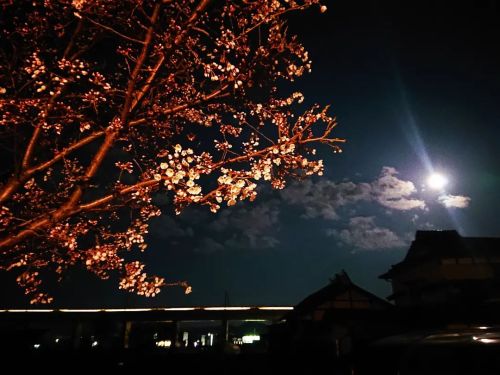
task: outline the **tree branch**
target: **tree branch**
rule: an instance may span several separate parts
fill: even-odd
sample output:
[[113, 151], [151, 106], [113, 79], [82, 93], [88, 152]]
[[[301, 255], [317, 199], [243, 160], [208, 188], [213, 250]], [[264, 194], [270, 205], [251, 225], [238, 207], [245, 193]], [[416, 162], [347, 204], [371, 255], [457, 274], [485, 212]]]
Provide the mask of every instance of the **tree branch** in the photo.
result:
[[[74, 210], [74, 207], [81, 197], [83, 193], [83, 186], [77, 186], [66, 203], [46, 216], [34, 220], [30, 222], [27, 228], [19, 232], [0, 241], [0, 248], [3, 248], [15, 245], [34, 234], [38, 230], [58, 221], [70, 216]], [[157, 4], [154, 9], [151, 19], [151, 25], [148, 30], [145, 37], [144, 44], [129, 81], [126, 100], [120, 115], [123, 124], [125, 122], [131, 106], [134, 88], [137, 78], [146, 58], [148, 49], [153, 37], [154, 26], [159, 14], [161, 4]], [[83, 177], [84, 181], [92, 178], [98, 170], [118, 134], [117, 130], [107, 130], [104, 141], [90, 163]], [[37, 140], [41, 131], [40, 123], [35, 130], [23, 159], [23, 169], [27, 169]], [[7, 192], [6, 196], [12, 193], [14, 188], [19, 186], [20, 182], [11, 181], [8, 189], [2, 189]], [[55, 99], [54, 95], [51, 100]]]
[[[29, 166], [29, 164], [41, 131], [41, 125], [39, 122], [36, 126], [31, 138], [26, 149], [22, 162], [21, 167], [22, 170], [26, 170]], [[66, 57], [68, 53], [69, 53], [75, 42], [77, 34], [81, 31], [83, 24], [82, 20], [80, 19], [74, 32], [64, 52], [63, 57]], [[51, 98], [49, 102], [45, 111], [45, 116], [47, 116], [52, 106], [54, 101], [61, 93], [55, 93]]]
[[172, 114], [187, 108], [190, 107], [197, 105], [210, 100], [216, 97], [221, 94], [223, 95], [219, 96], [220, 97], [221, 97], [229, 95], [229, 93], [222, 93], [230, 86], [227, 84], [207, 95], [201, 96], [203, 97], [193, 102], [181, 104], [174, 107], [172, 107], [164, 111], [163, 114]]
[[79, 19], [77, 26], [63, 54], [63, 58], [67, 58], [67, 57], [73, 46], [75, 42], [76, 38], [78, 34], [81, 30], [83, 26], [83, 20], [81, 19]]
[[88, 17], [85, 17], [88, 21], [95, 25], [100, 27], [126, 40], [137, 43], [142, 44], [144, 44], [144, 41], [132, 38], [119, 32], [108, 26], [102, 24], [96, 21], [95, 21]]
[[65, 148], [59, 152], [51, 159], [38, 165], [31, 168], [25, 171], [25, 174], [30, 176], [37, 172], [44, 170], [48, 168], [74, 151], [90, 143], [104, 135], [106, 131], [97, 131], [78, 141]]
[[[14, 246], [34, 234], [39, 230], [53, 223], [82, 212], [88, 212], [111, 202], [119, 196], [125, 195], [146, 187], [156, 187], [161, 181], [154, 179], [150, 179], [135, 184], [122, 189], [119, 191], [105, 196], [88, 203], [82, 204], [77, 207], [73, 205], [66, 205], [48, 214], [42, 216], [22, 225], [27, 228], [21, 230], [16, 234], [0, 240], [0, 249]], [[249, 154], [237, 156], [214, 164], [211, 168], [212, 172], [226, 165], [248, 161], [256, 157], [274, 152], [275, 144]], [[331, 143], [338, 142], [344, 142], [344, 139], [334, 138], [328, 138], [324, 135], [320, 137], [304, 139], [303, 141], [300, 137], [302, 133], [296, 133], [289, 141], [291, 144], [297, 142], [303, 144], [315, 141]], [[203, 202], [208, 199], [215, 190], [204, 196]]]
[[135, 97], [131, 105], [131, 111], [133, 111], [137, 105], [142, 99], [146, 93], [149, 89], [159, 70], [165, 59], [165, 56], [162, 54], [158, 60], [154, 68], [153, 68], [151, 73], [146, 81], [146, 82], [135, 96]]
[[127, 187], [121, 190], [114, 194], [110, 194], [108, 195], [88, 203], [82, 204], [73, 212], [74, 214], [91, 210], [108, 203], [112, 202], [116, 197], [125, 195], [129, 193], [133, 192], [141, 188], [153, 186], [158, 184], [158, 180], [150, 179], [152, 180], [147, 180]]
[[[21, 165], [21, 170], [25, 170], [28, 168], [42, 129], [42, 121], [39, 121], [35, 127], [35, 128], [26, 149]], [[47, 116], [52, 107], [55, 100], [60, 94], [60, 92], [58, 92], [51, 96], [46, 108], [42, 113], [43, 119]]]
[[128, 85], [127, 90], [125, 103], [122, 110], [120, 118], [123, 124], [125, 123], [126, 118], [131, 108], [134, 98], [133, 94], [138, 76], [146, 59], [148, 49], [153, 37], [154, 25], [158, 17], [161, 5], [157, 4], [154, 9], [153, 14], [151, 18], [152, 23], [147, 32], [145, 39], [143, 43], [143, 47], [139, 56], [136, 62], [134, 69], [131, 74]]
[[99, 131], [93, 133], [86, 137], [81, 139], [57, 153], [53, 158], [23, 171], [18, 175], [13, 175], [3, 187], [0, 192], [0, 204], [2, 204], [8, 200], [16, 192], [20, 185], [25, 182], [36, 173], [48, 168], [74, 151], [90, 143], [104, 135], [105, 131]]
[[[227, 92], [223, 92], [230, 86], [227, 84], [220, 88], [207, 95], [201, 96], [203, 97], [192, 102], [183, 103], [173, 107], [166, 109], [162, 114], [170, 115], [178, 112], [184, 109], [196, 106], [197, 105], [211, 100], [215, 98], [221, 98], [231, 95]], [[147, 118], [140, 118], [129, 122], [129, 126], [135, 126], [143, 124], [147, 122]]]

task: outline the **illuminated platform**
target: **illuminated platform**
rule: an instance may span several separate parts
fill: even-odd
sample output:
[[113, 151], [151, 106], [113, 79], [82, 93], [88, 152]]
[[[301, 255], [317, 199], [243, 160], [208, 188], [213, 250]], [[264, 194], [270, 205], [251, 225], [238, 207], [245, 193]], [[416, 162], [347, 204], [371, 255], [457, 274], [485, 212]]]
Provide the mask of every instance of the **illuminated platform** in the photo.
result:
[[69, 309], [8, 309], [0, 310], [0, 320], [20, 319], [18, 320], [30, 319], [59, 318], [77, 318], [81, 317], [92, 318], [104, 318], [108, 317], [112, 319], [148, 321], [164, 321], [168, 320], [175, 321], [202, 320], [240, 320], [251, 319], [278, 320], [294, 309], [289, 306], [200, 306], [197, 307], [171, 307], [137, 308]]

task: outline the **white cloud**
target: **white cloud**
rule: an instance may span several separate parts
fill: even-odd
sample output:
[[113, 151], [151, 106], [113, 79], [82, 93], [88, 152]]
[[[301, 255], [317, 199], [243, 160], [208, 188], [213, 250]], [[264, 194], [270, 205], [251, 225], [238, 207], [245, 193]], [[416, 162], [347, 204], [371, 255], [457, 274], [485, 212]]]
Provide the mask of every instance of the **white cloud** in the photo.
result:
[[438, 202], [444, 206], [450, 208], [450, 207], [457, 208], [464, 208], [468, 207], [471, 200], [471, 198], [466, 196], [456, 195], [446, 194], [448, 195], [442, 195], [438, 197]]
[[403, 247], [407, 245], [404, 241], [388, 228], [377, 227], [374, 221], [374, 217], [364, 217], [360, 216], [351, 218], [347, 228], [341, 230], [331, 229], [327, 231], [327, 235], [335, 237], [341, 241], [341, 243], [354, 249], [368, 250], [385, 249]]
[[383, 206], [391, 209], [407, 211], [418, 208], [423, 209], [425, 208], [425, 202], [422, 200], [409, 197], [418, 191], [412, 181], [405, 181], [400, 179], [396, 176], [398, 173], [394, 167], [383, 167], [378, 179], [371, 183], [372, 192], [374, 200]]
[[[408, 222], [417, 227], [421, 225], [421, 212], [429, 210], [412, 181], [400, 179], [396, 168], [384, 166], [381, 170], [379, 176], [372, 181], [355, 183], [350, 181], [335, 182], [325, 179], [295, 182], [279, 192], [281, 199], [265, 199], [253, 204], [243, 204], [224, 210], [213, 216], [201, 209], [186, 210], [183, 214], [175, 218], [167, 216], [152, 221], [152, 231], [159, 237], [176, 241], [184, 239], [192, 244], [196, 251], [210, 252], [235, 249], [265, 249], [277, 247], [281, 243], [277, 234], [280, 227], [281, 204], [286, 203], [299, 208], [301, 217], [308, 219], [320, 219], [337, 222], [337, 228], [328, 230], [326, 234], [336, 237], [340, 243], [355, 249], [370, 250], [406, 246], [405, 241], [390, 229], [376, 226], [373, 215], [377, 212], [384, 212], [388, 215], [401, 211], [408, 213]], [[466, 208], [469, 204], [470, 198], [465, 196], [443, 195], [438, 198], [438, 202], [447, 207]]]
[[370, 200], [370, 185], [366, 183], [360, 183], [346, 182], [336, 183], [329, 180], [323, 179], [315, 183], [309, 180], [298, 182], [292, 184], [281, 192], [281, 196], [286, 203], [303, 207], [304, 211], [303, 217], [308, 219], [321, 217], [326, 220], [334, 220], [338, 219], [337, 208], [350, 204], [353, 204], [360, 201], [366, 201]]
[[377, 203], [389, 209], [404, 211], [415, 209], [422, 209], [426, 207], [424, 201], [413, 197], [417, 192], [413, 182], [402, 180], [397, 177], [398, 172], [393, 167], [383, 167], [378, 178], [370, 183], [364, 182], [356, 183], [349, 181], [337, 183], [324, 179], [314, 183], [310, 180], [293, 183], [281, 192], [281, 196], [286, 203], [302, 207], [304, 211], [302, 217], [307, 218], [322, 218], [328, 220], [334, 220], [339, 219], [338, 208], [364, 201]]

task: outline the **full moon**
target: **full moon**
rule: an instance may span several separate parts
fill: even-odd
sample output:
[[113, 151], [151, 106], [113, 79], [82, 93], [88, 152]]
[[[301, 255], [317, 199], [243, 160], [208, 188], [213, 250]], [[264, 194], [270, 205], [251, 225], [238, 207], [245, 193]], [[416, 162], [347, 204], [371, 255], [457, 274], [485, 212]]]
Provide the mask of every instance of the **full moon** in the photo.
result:
[[437, 173], [433, 173], [428, 177], [427, 182], [428, 186], [433, 189], [438, 190], [440, 190], [444, 188], [448, 182], [447, 178], [441, 174]]

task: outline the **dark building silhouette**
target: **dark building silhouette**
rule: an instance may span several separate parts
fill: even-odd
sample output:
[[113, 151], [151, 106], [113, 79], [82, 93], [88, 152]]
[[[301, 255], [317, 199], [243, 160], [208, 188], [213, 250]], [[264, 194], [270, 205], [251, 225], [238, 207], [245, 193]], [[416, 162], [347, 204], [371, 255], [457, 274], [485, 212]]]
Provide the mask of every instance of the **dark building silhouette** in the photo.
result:
[[380, 374], [497, 374], [500, 370], [500, 286], [500, 238], [485, 238], [463, 237], [453, 230], [443, 231], [418, 231], [404, 259], [380, 277], [392, 283], [393, 292], [389, 299], [395, 302], [393, 322], [396, 333], [372, 342], [360, 356], [357, 362], [357, 374]]
[[241, 306], [173, 307], [114, 309], [66, 309], [0, 310], [0, 349], [6, 359], [14, 360], [20, 354], [36, 367], [52, 369], [55, 362], [63, 369], [86, 366], [133, 370], [155, 369], [159, 366], [178, 366], [186, 373], [283, 373], [304, 374], [329, 372], [342, 375], [403, 374], [500, 374], [500, 238], [476, 238], [462, 237], [455, 231], [418, 231], [404, 259], [380, 277], [392, 283], [393, 293], [389, 298], [394, 304], [380, 298], [355, 284], [345, 271], [336, 274], [326, 286], [308, 296], [294, 307], [280, 306]]
[[370, 310], [383, 310], [393, 307], [388, 302], [358, 286], [352, 282], [346, 271], [342, 271], [333, 278], [328, 285], [307, 297], [294, 307], [293, 311], [288, 314], [288, 319], [293, 318], [303, 320], [322, 321], [329, 318], [333, 314], [347, 310], [351, 312], [359, 310], [361, 311]]
[[365, 290], [353, 283], [344, 270], [333, 278], [328, 285], [307, 297], [285, 316], [283, 322], [274, 326], [273, 336], [277, 341], [273, 343], [283, 351], [305, 354], [326, 355], [330, 358], [340, 360], [349, 356], [356, 348], [376, 338], [387, 334], [389, 312], [393, 307], [390, 303]]
[[495, 306], [500, 302], [500, 238], [485, 238], [463, 237], [453, 230], [447, 231], [417, 231], [415, 239], [412, 243], [405, 258], [380, 277], [391, 282], [394, 293], [387, 298], [394, 301], [396, 306], [406, 308], [413, 308], [451, 305], [472, 306], [476, 308], [480, 306]]

